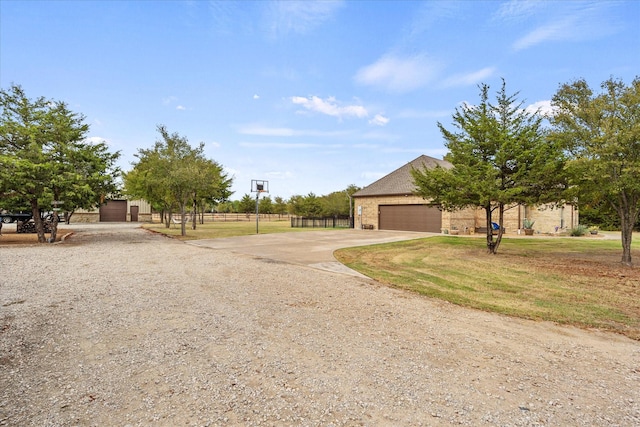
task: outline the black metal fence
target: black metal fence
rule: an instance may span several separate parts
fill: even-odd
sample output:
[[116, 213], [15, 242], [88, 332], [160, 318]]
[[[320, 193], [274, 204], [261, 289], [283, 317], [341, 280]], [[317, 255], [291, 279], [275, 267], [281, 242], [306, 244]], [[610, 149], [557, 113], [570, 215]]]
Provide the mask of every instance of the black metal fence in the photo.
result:
[[291, 217], [291, 227], [294, 228], [352, 228], [353, 226], [352, 218], [346, 217], [319, 217], [315, 218], [303, 217]]

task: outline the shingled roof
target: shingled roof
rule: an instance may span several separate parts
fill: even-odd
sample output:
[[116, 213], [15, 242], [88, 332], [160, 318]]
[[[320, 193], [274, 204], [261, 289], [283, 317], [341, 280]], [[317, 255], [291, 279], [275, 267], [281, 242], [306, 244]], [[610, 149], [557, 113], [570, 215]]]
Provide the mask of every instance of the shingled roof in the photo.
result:
[[382, 196], [397, 195], [414, 194], [416, 188], [411, 173], [412, 168], [420, 170], [426, 167], [430, 169], [439, 166], [449, 169], [453, 165], [446, 161], [437, 159], [423, 155], [358, 191], [353, 194], [353, 197]]

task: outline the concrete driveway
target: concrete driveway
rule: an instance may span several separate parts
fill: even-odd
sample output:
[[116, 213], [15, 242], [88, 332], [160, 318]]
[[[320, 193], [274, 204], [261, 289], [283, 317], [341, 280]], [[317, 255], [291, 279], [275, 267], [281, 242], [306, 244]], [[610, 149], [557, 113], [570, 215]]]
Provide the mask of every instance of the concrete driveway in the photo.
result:
[[185, 242], [191, 245], [258, 257], [276, 261], [309, 266], [318, 269], [362, 277], [362, 275], [348, 268], [336, 260], [333, 255], [334, 251], [341, 248], [360, 246], [422, 238], [437, 235], [433, 233], [382, 230], [330, 230], [328, 231], [318, 231], [263, 234], [227, 238], [196, 240]]

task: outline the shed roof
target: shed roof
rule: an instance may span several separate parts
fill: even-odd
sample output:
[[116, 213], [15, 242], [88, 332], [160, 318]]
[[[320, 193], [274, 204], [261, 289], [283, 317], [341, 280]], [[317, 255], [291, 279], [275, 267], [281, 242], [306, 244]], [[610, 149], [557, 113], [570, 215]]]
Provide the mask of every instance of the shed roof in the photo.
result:
[[354, 193], [352, 197], [358, 197], [396, 195], [414, 194], [416, 189], [411, 173], [412, 168], [420, 170], [426, 167], [430, 169], [440, 166], [448, 169], [452, 167], [452, 164], [446, 161], [433, 158], [425, 155], [422, 155], [417, 158], [369, 185]]

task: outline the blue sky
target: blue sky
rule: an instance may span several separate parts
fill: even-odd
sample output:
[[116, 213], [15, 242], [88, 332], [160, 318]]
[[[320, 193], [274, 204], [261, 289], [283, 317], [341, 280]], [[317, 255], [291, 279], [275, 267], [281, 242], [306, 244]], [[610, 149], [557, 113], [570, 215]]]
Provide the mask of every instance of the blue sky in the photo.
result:
[[72, 110], [84, 114], [91, 127], [90, 137], [106, 141], [114, 151], [122, 152], [121, 167], [129, 171], [138, 149], [151, 147], [158, 137], [158, 123], [188, 138], [193, 147], [204, 141], [207, 157], [219, 162], [234, 179], [232, 200], [251, 192], [251, 179], [268, 180], [271, 196], [322, 195], [345, 189], [350, 183], [363, 187], [423, 154], [441, 158], [446, 152], [436, 122], [450, 127], [452, 113], [461, 103], [478, 101], [478, 83], [488, 83], [494, 91], [504, 77], [509, 93], [518, 92], [528, 107], [545, 109], [559, 85], [584, 77], [594, 89], [611, 75], [629, 83], [640, 71], [640, 1], [427, 1], [325, 1], [321, 2], [271, 1], [68, 1], [0, 0], [0, 87], [20, 84], [31, 98], [42, 96], [67, 102]]

